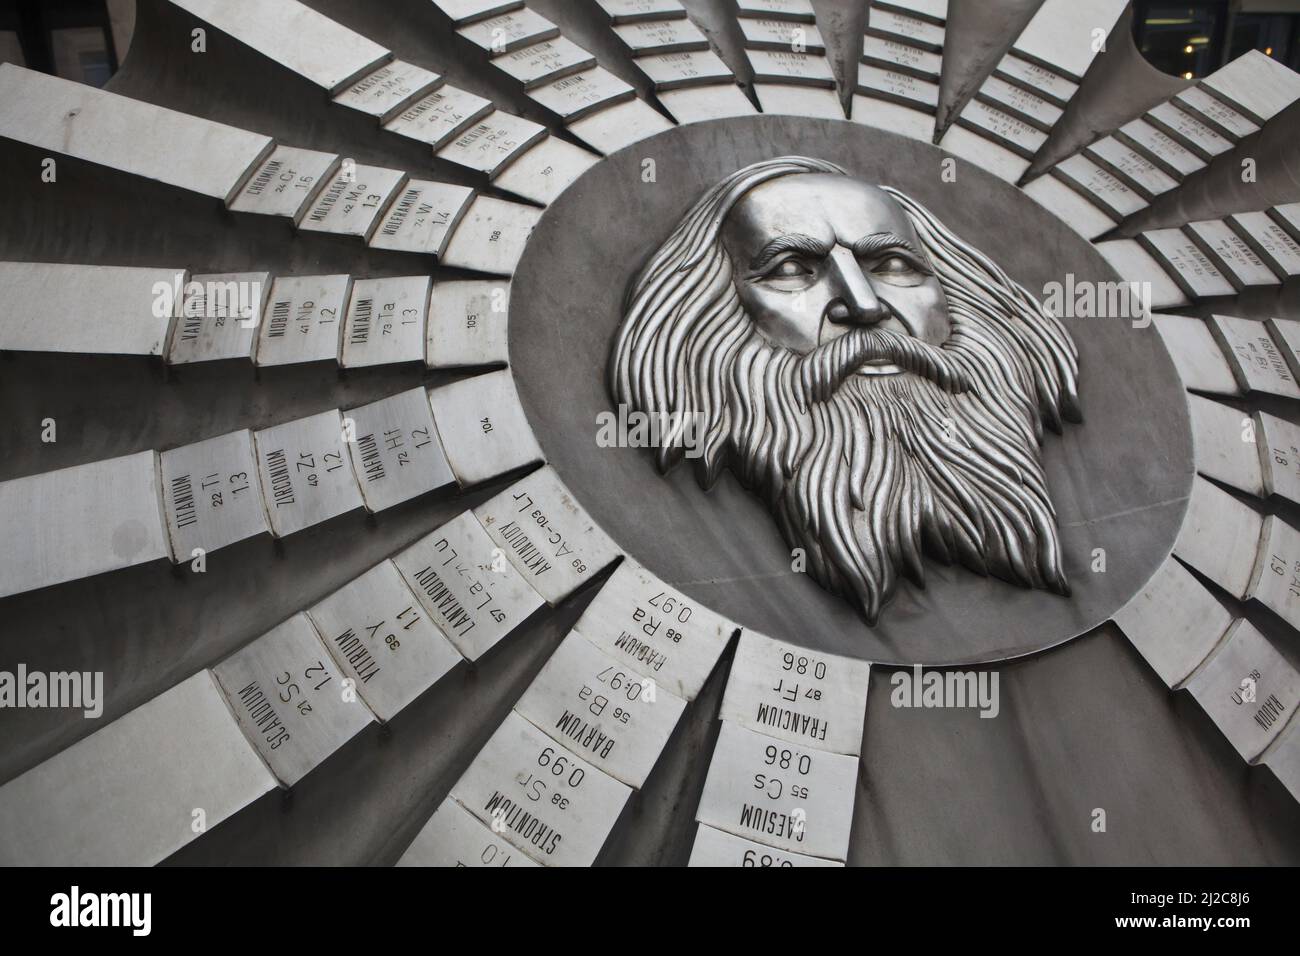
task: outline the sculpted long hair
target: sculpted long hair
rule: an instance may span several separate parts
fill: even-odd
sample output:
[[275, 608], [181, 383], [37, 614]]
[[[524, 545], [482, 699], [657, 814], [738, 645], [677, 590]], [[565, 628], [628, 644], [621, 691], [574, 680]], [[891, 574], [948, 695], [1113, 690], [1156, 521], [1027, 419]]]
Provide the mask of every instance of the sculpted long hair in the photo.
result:
[[[719, 236], [723, 221], [736, 202], [759, 184], [784, 176], [813, 173], [848, 175], [835, 164], [802, 157], [783, 157], [746, 166], [713, 187], [691, 209], [633, 281], [608, 366], [613, 401], [662, 418], [667, 428], [654, 455], [662, 473], [680, 462], [693, 420], [696, 479], [707, 490], [727, 467], [768, 502], [789, 545], [807, 548], [810, 571], [823, 585], [854, 600], [870, 623], [895, 589], [897, 571], [922, 584], [921, 552], [1027, 586], [1067, 593], [1052, 506], [1038, 453], [1044, 424], [1059, 432], [1063, 420], [1078, 421], [1077, 351], [1061, 323], [989, 258], [957, 237], [921, 205], [891, 187], [881, 187], [905, 210], [947, 299], [952, 334], [939, 348], [882, 330], [859, 327], [804, 355], [770, 344], [749, 320], [734, 286], [732, 264]], [[866, 378], [852, 374], [866, 359], [885, 356], [916, 375]]]

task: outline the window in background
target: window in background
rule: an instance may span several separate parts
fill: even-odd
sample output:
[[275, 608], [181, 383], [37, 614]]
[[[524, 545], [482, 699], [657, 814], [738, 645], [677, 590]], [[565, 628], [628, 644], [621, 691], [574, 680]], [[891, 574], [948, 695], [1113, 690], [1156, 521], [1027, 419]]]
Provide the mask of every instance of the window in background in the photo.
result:
[[1163, 72], [1189, 79], [1203, 77], [1222, 65], [1223, 42], [1229, 17], [1229, 5], [1221, 1], [1172, 3], [1137, 0], [1134, 4], [1134, 34], [1138, 48], [1149, 62]]

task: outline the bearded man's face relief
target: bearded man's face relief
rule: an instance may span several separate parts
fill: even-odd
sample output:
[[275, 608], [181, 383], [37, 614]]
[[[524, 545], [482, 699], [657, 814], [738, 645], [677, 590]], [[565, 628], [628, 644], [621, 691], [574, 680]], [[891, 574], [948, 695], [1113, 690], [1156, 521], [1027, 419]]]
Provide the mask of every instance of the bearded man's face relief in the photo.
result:
[[610, 362], [610, 390], [615, 401], [670, 422], [655, 456], [662, 472], [685, 457], [684, 439], [698, 438], [691, 454], [701, 486], [711, 487], [725, 467], [770, 507], [789, 546], [805, 550], [808, 570], [823, 586], [852, 600], [872, 625], [904, 576], [923, 586], [923, 555], [1022, 585], [1067, 594], [1055, 518], [1039, 455], [1044, 423], [1059, 432], [1062, 419], [1078, 421], [1077, 351], [1059, 322], [987, 257], [952, 234], [924, 208], [897, 191], [852, 179], [832, 163], [786, 156], [744, 168], [714, 187], [694, 206], [633, 282]]

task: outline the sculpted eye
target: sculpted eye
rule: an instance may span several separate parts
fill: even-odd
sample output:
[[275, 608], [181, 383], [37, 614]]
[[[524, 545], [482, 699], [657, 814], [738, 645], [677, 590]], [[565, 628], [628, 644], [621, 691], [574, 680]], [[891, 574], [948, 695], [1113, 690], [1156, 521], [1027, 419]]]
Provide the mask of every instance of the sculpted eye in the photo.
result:
[[872, 271], [881, 274], [907, 274], [915, 271], [915, 265], [909, 260], [897, 255], [886, 258], [879, 263]]
[[808, 276], [812, 274], [808, 268], [798, 261], [794, 259], [788, 259], [781, 263], [769, 272], [769, 277], [780, 278], [795, 278]]

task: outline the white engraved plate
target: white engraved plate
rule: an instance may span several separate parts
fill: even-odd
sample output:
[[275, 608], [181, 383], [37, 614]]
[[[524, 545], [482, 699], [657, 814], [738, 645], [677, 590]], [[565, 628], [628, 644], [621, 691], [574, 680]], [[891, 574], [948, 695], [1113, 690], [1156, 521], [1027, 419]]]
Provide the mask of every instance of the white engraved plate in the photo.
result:
[[769, 18], [813, 22], [816, 16], [810, 0], [738, 0], [737, 5], [740, 16], [745, 17]]
[[453, 280], [436, 283], [431, 296], [426, 361], [429, 368], [452, 368], [506, 363], [508, 359], [507, 330], [510, 285], [507, 281], [475, 280], [464, 281]]
[[478, 21], [457, 29], [458, 34], [491, 54], [505, 53], [527, 45], [560, 36], [558, 27], [544, 17], [525, 7]]
[[370, 238], [368, 245], [373, 248], [422, 253], [441, 256], [451, 236], [474, 196], [473, 190], [467, 187], [427, 180], [410, 179], [395, 196]]
[[421, 67], [399, 60], [391, 60], [334, 97], [335, 102], [375, 117], [381, 124], [389, 121], [401, 112], [411, 101], [428, 93], [442, 82], [442, 77]]
[[446, 265], [503, 275], [511, 274], [533, 229], [542, 215], [539, 209], [486, 196], [476, 196], [449, 242], [441, 261]]
[[1046, 135], [1029, 124], [979, 100], [971, 100], [957, 119], [961, 125], [1004, 146], [1023, 158], [1031, 159], [1046, 140]]
[[207, 826], [215, 826], [276, 787], [276, 781], [240, 730], [210, 672], [204, 669], [0, 787], [0, 866], [152, 866], [195, 839], [193, 808], [202, 807]]
[[1249, 50], [1204, 79], [1201, 84], [1210, 92], [1245, 115], [1256, 123], [1262, 125], [1300, 98], [1300, 76], [1283, 64], [1256, 50]]
[[1264, 459], [1264, 478], [1267, 494], [1276, 494], [1294, 503], [1300, 503], [1300, 427], [1286, 420], [1262, 412], [1258, 414], [1262, 435], [1256, 437], [1262, 444], [1262, 455]]
[[306, 611], [344, 679], [353, 681], [352, 687], [381, 721], [388, 721], [464, 659], [435, 626], [392, 562], [385, 560]]
[[473, 513], [466, 511], [391, 559], [434, 623], [464, 657], [476, 661], [543, 605], [540, 596], [527, 584], [490, 539]]
[[1167, 174], [1176, 179], [1181, 179], [1205, 167], [1205, 161], [1155, 126], [1140, 117], [1122, 126], [1115, 134], [1117, 138], [1140, 151]]
[[242, 430], [160, 453], [163, 506], [174, 562], [190, 562], [199, 551], [210, 552], [258, 534], [271, 531], [261, 496], [251, 431]]
[[1185, 519], [1174, 547], [1175, 554], [1236, 597], [1244, 599], [1251, 584], [1256, 578], [1256, 564], [1259, 554], [1263, 520], [1259, 513], [1209, 482], [1198, 477], [1194, 481]]
[[253, 433], [259, 476], [272, 534], [282, 537], [362, 507], [363, 502], [344, 442], [341, 415], [337, 410], [330, 410]]
[[1213, 650], [1232, 622], [1232, 615], [1183, 565], [1170, 557], [1156, 572], [1139, 593], [1115, 614], [1114, 621], [1168, 687], [1177, 689]]
[[728, 82], [733, 80], [732, 72], [712, 50], [666, 54], [653, 54], [637, 58], [636, 64], [654, 83], [656, 90], [673, 90], [694, 86]]
[[658, 89], [657, 94], [659, 100], [679, 123], [684, 124], [741, 115], [754, 115], [757, 111], [745, 93], [733, 82], [734, 78], [730, 75], [723, 79], [717, 79], [701, 87], [672, 90]]
[[589, 866], [595, 860], [631, 793], [628, 787], [555, 743], [524, 718], [511, 711], [451, 791], [452, 797], [497, 833], [537, 861], [552, 866]]
[[345, 433], [352, 439], [348, 444], [354, 468], [368, 511], [376, 512], [452, 483], [454, 479], [440, 444], [429, 407], [426, 391], [421, 385], [393, 396], [343, 413]]
[[1277, 516], [1269, 516], [1264, 521], [1258, 577], [1248, 596], [1259, 601], [1294, 627], [1300, 626], [1300, 533]]
[[536, 867], [541, 866], [494, 833], [455, 801], [447, 798], [438, 808], [397, 862], [395, 866], [448, 867]]
[[495, 16], [525, 7], [523, 0], [436, 0], [436, 6], [459, 26], [489, 17]]
[[1133, 188], [1144, 199], [1148, 201], [1177, 187], [1178, 181], [1167, 174], [1148, 158], [1113, 137], [1107, 136], [1090, 145], [1085, 152], [1090, 157]]
[[1264, 321], [1280, 350], [1294, 378], [1300, 376], [1300, 321], [1270, 318]]
[[1202, 89], [1193, 86], [1174, 96], [1174, 104], [1187, 110], [1222, 135], [1230, 139], [1238, 140], [1259, 131], [1259, 127], [1236, 111]]
[[1186, 388], [1213, 393], [1231, 395], [1241, 394], [1243, 390], [1237, 381], [1227, 358], [1206, 323], [1199, 318], [1168, 315], [1155, 315], [1154, 323], [1166, 346]]
[[695, 818], [699, 822], [780, 849], [833, 860], [847, 859], [858, 764], [857, 757], [828, 752], [803, 744], [794, 744], [746, 729], [724, 718]]
[[896, 71], [938, 83], [941, 73], [941, 55], [898, 41], [869, 35], [864, 41], [863, 62], [891, 71]]
[[1231, 149], [1233, 144], [1204, 123], [1167, 101], [1154, 107], [1143, 117], [1150, 123], [1207, 162], [1215, 157]]
[[171, 556], [159, 506], [157, 459], [153, 450], [139, 453], [0, 482], [0, 539], [6, 543], [0, 550], [0, 596], [5, 596]]
[[544, 456], [534, 437], [520, 403], [511, 374], [507, 369], [471, 377], [430, 391], [430, 397], [435, 423], [452, 469], [462, 487], [472, 486], [518, 468], [543, 460]]
[[549, 604], [555, 605], [588, 581], [618, 557], [618, 549], [578, 504], [551, 467], [546, 466], [514, 484], [498, 495], [476, 508], [474, 512], [494, 541], [521, 574]]
[[1257, 434], [1256, 423], [1250, 414], [1190, 393], [1187, 398], [1195, 441], [1196, 466], [1199, 473], [1260, 498], [1266, 497], [1261, 459], [1263, 446]]
[[860, 63], [858, 67], [858, 92], [929, 112], [934, 112], [937, 107], [939, 88], [937, 83], [921, 79], [917, 77]]
[[1035, 94], [995, 76], [991, 76], [983, 84], [976, 94], [983, 100], [1026, 122], [1048, 133], [1063, 111], [1045, 99]]
[[1165, 268], [1169, 275], [1186, 294], [1193, 298], [1209, 298], [1234, 295], [1235, 290], [1231, 284], [1187, 235], [1177, 228], [1167, 228], [1147, 231], [1140, 234], [1138, 240]]
[[631, 50], [634, 56], [651, 53], [666, 53], [709, 49], [709, 43], [703, 33], [688, 19], [679, 18], [659, 21], [640, 21], [614, 25], [613, 30]]
[[0, 135], [60, 155], [64, 154], [226, 201], [233, 198], [249, 173], [272, 152], [274, 143], [269, 137], [171, 110], [74, 82], [9, 64], [0, 64]]
[[1242, 757], [1251, 762], [1268, 746], [1293, 714], [1300, 699], [1300, 674], [1248, 621], [1240, 620], [1219, 650], [1187, 684], [1188, 689]]
[[342, 366], [346, 368], [361, 367], [392, 363], [423, 361], [426, 321], [432, 280], [427, 275], [376, 279], [359, 279], [354, 281], [342, 337]]
[[283, 146], [278, 146], [241, 188], [229, 207], [232, 211], [286, 217], [297, 222], [305, 206], [316, 193], [322, 183], [333, 176], [342, 159], [336, 154]]
[[1223, 315], [1214, 315], [1210, 322], [1211, 330], [1228, 355], [1238, 382], [1244, 389], [1293, 398], [1300, 398], [1300, 388], [1288, 365], [1287, 357], [1274, 341], [1264, 322]]
[[[1084, 238], [1093, 239], [1113, 229], [1118, 219], [1117, 214], [1102, 207], [1094, 197], [1067, 182], [1067, 178], [1049, 171], [1047, 175], [1038, 176], [1022, 186], [1024, 193], [1056, 216]], [[1186, 300], [1167, 278], [1166, 283], [1172, 288], [1181, 302]]]
[[631, 86], [610, 72], [599, 67], [532, 88], [528, 94], [531, 99], [560, 116], [568, 124], [615, 104], [633, 99], [636, 93]]
[[168, 364], [181, 364], [237, 358], [251, 359], [259, 323], [271, 286], [271, 274], [262, 272], [201, 275], [191, 276], [185, 287], [181, 312], [172, 331], [167, 356]]
[[[1095, 243], [1095, 248], [1124, 279], [1130, 282], [1145, 283], [1149, 291], [1149, 306], [1154, 309], [1165, 309], [1189, 304], [1189, 300], [1165, 269], [1140, 243], [1133, 239], [1118, 239]], [[1030, 183], [1026, 191], [1030, 191], [1041, 178]], [[1160, 320], [1156, 316], [1157, 326]]]
[[1127, 0], [1091, 0], [1087, 3], [1080, 3], [1076, 0], [1045, 0], [1014, 42], [1014, 50], [1024, 57], [1061, 73], [1074, 80], [1081, 80], [1099, 49], [1097, 31], [1101, 32], [1103, 40], [1128, 5]]
[[760, 49], [825, 54], [825, 44], [817, 27], [813, 24], [799, 23], [770, 19], [741, 18], [739, 22], [747, 50]]
[[671, 736], [687, 703], [605, 654], [577, 632], [570, 632], [515, 706], [515, 710], [563, 746], [633, 788], [641, 788]]
[[699, 824], [688, 867], [757, 867], [768, 868], [817, 867], [843, 867], [842, 863], [796, 853], [787, 852], [749, 840], [703, 824]]
[[1226, 220], [1229, 225], [1236, 233], [1273, 272], [1279, 279], [1284, 280], [1300, 275], [1300, 244], [1263, 210], [1229, 215]]
[[869, 662], [809, 650], [747, 630], [741, 634], [719, 714], [720, 718], [780, 739], [842, 754], [860, 754], [870, 669]]
[[255, 359], [257, 366], [266, 367], [325, 360], [336, 361], [339, 354], [339, 337], [352, 283], [349, 275], [278, 277], [272, 284], [259, 329]]
[[753, 50], [748, 55], [757, 82], [777, 82], [828, 88], [834, 88], [834, 78], [827, 59], [820, 54], [798, 53], [789, 51]]
[[871, 0], [871, 7], [895, 10], [895, 11], [924, 18], [940, 24], [945, 23], [948, 12], [948, 0]]
[[495, 186], [538, 203], [550, 203], [555, 199], [584, 172], [598, 162], [599, 157], [588, 150], [554, 136], [549, 136], [517, 155], [495, 178]]
[[873, 8], [869, 11], [866, 34], [897, 40], [936, 52], [941, 51], [944, 43], [945, 27], [915, 17], [889, 10]]
[[[107, 354], [163, 355], [171, 318], [180, 315], [188, 273], [184, 270], [22, 262], [0, 262], [0, 285], [4, 298], [4, 321], [0, 323], [0, 350], [39, 351]], [[94, 322], [83, 321], [86, 316], [94, 314]]]
[[241, 728], [285, 789], [291, 787], [375, 719], [360, 697], [344, 686], [342, 676], [306, 614], [299, 613], [277, 626], [212, 669]]
[[471, 126], [446, 145], [436, 151], [435, 156], [493, 176], [515, 157], [548, 135], [546, 128], [523, 118], [497, 110]]
[[383, 127], [396, 134], [428, 144], [436, 149], [494, 110], [490, 100], [449, 85], [444, 85], [415, 101]]
[[1008, 54], [1001, 59], [995, 69], [995, 73], [1004, 79], [1024, 88], [1035, 92], [1060, 107], [1064, 107], [1074, 95], [1078, 88], [1077, 84], [1051, 70], [1023, 59], [1013, 54]]
[[562, 36], [493, 57], [492, 63], [506, 73], [523, 84], [525, 89], [574, 73], [588, 69], [596, 65], [595, 59], [585, 50]]
[[397, 170], [357, 164], [346, 158], [337, 173], [309, 204], [299, 224], [302, 230], [369, 238], [383, 212], [407, 180], [406, 174]]
[[1289, 234], [1298, 241], [1300, 241], [1300, 203], [1289, 203], [1275, 206], [1267, 210], [1267, 214]]
[[678, 0], [596, 0], [598, 4], [615, 24], [647, 19], [652, 20], [683, 18], [687, 17], [687, 12]]
[[608, 579], [575, 625], [575, 629], [607, 654], [681, 698], [692, 700], [698, 695], [737, 626], [665, 583], [627, 557]]
[[1242, 238], [1223, 220], [1210, 220], [1189, 223], [1185, 230], [1238, 291], [1252, 287], [1277, 285], [1280, 281], [1273, 272]]
[[1055, 166], [1051, 171], [1052, 175], [1073, 188], [1090, 201], [1100, 206], [1116, 219], [1122, 219], [1146, 207], [1147, 202], [1124, 182], [1081, 154], [1074, 154]]

